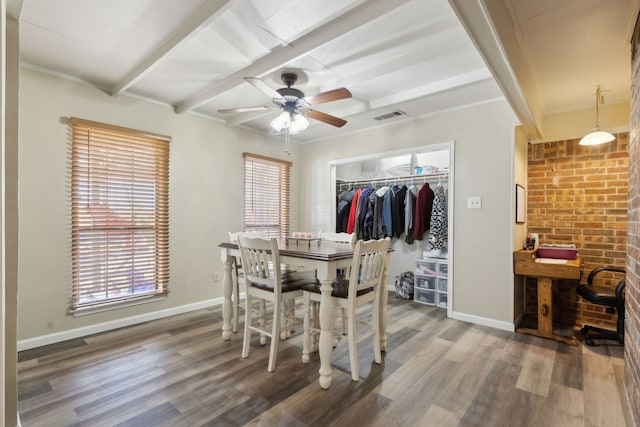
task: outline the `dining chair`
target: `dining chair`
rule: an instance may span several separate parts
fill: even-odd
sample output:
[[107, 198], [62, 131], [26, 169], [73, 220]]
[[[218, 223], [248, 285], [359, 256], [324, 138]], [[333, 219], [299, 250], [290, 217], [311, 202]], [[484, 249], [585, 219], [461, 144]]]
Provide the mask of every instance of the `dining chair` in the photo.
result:
[[319, 239], [341, 243], [349, 243], [353, 245], [356, 241], [356, 237], [355, 233], [337, 232], [327, 232], [321, 231], [319, 235]]
[[[245, 309], [244, 305], [240, 304], [240, 284], [242, 281], [242, 265], [240, 257], [233, 257], [232, 274], [232, 330], [235, 334], [238, 330], [239, 312], [240, 308]], [[229, 241], [233, 243], [238, 243], [239, 237], [261, 238], [265, 237], [263, 232], [228, 232]]]
[[[285, 302], [295, 303], [295, 299], [302, 296], [302, 285], [319, 284], [314, 271], [283, 271], [277, 239], [240, 237], [238, 241], [240, 250], [243, 269], [243, 276], [246, 288], [245, 309], [245, 319], [242, 358], [248, 357], [252, 332], [260, 332], [260, 342], [263, 346], [267, 337], [271, 339], [268, 367], [269, 372], [274, 371], [276, 364], [277, 348], [281, 332], [296, 323], [296, 319], [284, 315]], [[266, 302], [271, 302], [272, 308], [271, 328], [267, 328]], [[253, 308], [254, 298], [261, 302], [259, 310], [258, 323], [254, 323], [254, 312]]]
[[[382, 281], [390, 238], [385, 239], [364, 241], [359, 239], [354, 246], [352, 263], [348, 269], [346, 277], [338, 277], [332, 284], [331, 302], [333, 315], [335, 316], [335, 309], [346, 309], [348, 325], [340, 335], [334, 327], [331, 334], [340, 339], [346, 337], [348, 341], [351, 372], [353, 381], [359, 381], [359, 374], [357, 350], [357, 344], [373, 335], [374, 361], [382, 364], [380, 338], [380, 323], [381, 309], [380, 305]], [[303, 363], [308, 363], [310, 346], [317, 349], [317, 337], [320, 331], [318, 321], [318, 308], [321, 300], [320, 283], [302, 285], [304, 306]], [[362, 311], [356, 312], [357, 308], [369, 303], [371, 307], [371, 312]], [[357, 323], [366, 326], [359, 331], [356, 327]], [[367, 321], [369, 312], [372, 317]], [[358, 314], [361, 318], [357, 319]]]

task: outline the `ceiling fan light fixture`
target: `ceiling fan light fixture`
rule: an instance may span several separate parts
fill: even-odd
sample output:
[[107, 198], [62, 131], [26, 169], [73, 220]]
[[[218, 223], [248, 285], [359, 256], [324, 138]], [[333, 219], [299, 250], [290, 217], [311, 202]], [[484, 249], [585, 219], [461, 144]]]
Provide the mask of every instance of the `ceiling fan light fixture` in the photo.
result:
[[287, 111], [284, 111], [271, 121], [270, 125], [275, 131], [279, 132], [285, 129], [287, 129], [290, 134], [296, 134], [306, 129], [309, 125], [309, 121], [305, 117], [298, 113], [291, 113]]
[[595, 125], [592, 131], [580, 140], [579, 145], [598, 145], [610, 142], [614, 140], [615, 136], [610, 133], [601, 130], [598, 123], [599, 115], [599, 104], [604, 102], [599, 86], [598, 85], [596, 92], [596, 118]]
[[277, 132], [279, 132], [289, 127], [291, 122], [291, 117], [290, 112], [284, 111], [273, 119], [270, 124], [273, 129]]
[[309, 126], [309, 122], [303, 115], [299, 114], [294, 114], [290, 123], [289, 128], [289, 132], [292, 134], [296, 134], [304, 130]]

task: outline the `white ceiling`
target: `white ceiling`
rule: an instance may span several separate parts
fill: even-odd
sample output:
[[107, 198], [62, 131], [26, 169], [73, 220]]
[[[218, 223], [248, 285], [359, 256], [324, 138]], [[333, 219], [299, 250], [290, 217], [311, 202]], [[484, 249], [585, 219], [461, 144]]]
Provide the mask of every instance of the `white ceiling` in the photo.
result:
[[595, 101], [595, 89], [598, 84], [607, 95], [607, 103], [629, 102], [630, 98], [630, 42], [634, 24], [638, 13], [638, 0], [509, 0], [507, 3], [525, 54], [533, 79], [538, 87], [542, 111], [546, 114], [584, 108], [593, 108]]
[[[630, 90], [630, 35], [639, 9], [637, 0], [228, 0], [8, 0], [7, 11], [19, 16], [21, 60], [25, 65], [76, 78], [118, 97], [127, 94], [140, 96], [171, 105], [178, 114], [194, 112], [225, 122], [227, 126], [242, 126], [269, 135], [269, 123], [277, 111], [219, 114], [218, 109], [272, 105], [269, 97], [245, 81], [242, 77], [259, 77], [274, 89], [284, 86], [279, 77], [284, 70], [299, 73], [298, 89], [309, 95], [345, 86], [352, 92], [353, 98], [321, 104], [313, 108], [349, 121], [342, 129], [312, 119], [310, 128], [295, 136], [296, 141], [304, 142], [507, 97], [523, 122], [532, 121], [518, 109], [519, 103], [542, 114], [588, 108], [593, 105], [595, 86], [601, 85], [610, 102], [628, 102]], [[492, 40], [494, 52], [500, 52], [516, 88], [514, 91], [485, 45], [486, 40]], [[381, 122], [374, 117], [401, 110], [404, 114]], [[515, 41], [518, 56], [511, 49]], [[594, 65], [594, 57], [603, 61]]]

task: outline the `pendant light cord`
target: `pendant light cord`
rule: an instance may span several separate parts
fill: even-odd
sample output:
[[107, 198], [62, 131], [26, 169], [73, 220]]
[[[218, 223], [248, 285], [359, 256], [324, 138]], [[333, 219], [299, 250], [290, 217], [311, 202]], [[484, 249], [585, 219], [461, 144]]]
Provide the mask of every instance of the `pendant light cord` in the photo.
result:
[[600, 89], [598, 85], [596, 93], [596, 116], [595, 127], [599, 129], [599, 113], [600, 93]]

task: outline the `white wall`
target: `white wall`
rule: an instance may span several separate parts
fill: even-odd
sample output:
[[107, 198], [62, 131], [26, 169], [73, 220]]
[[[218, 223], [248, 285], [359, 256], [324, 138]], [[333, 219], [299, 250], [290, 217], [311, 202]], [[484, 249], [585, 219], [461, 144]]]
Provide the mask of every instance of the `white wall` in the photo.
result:
[[[580, 138], [592, 131], [595, 123], [595, 105], [587, 109], [553, 114], [542, 116], [540, 126], [542, 132], [543, 138], [532, 142], [541, 142], [556, 141]], [[624, 102], [622, 103], [601, 105], [599, 108], [599, 124], [601, 129], [612, 133], [625, 132], [629, 131], [630, 102]]]
[[[302, 229], [327, 230], [331, 228], [330, 213], [326, 208], [331, 205], [327, 162], [337, 159], [355, 157], [361, 154], [390, 151], [402, 148], [451, 141], [455, 141], [455, 193], [453, 222], [454, 258], [454, 295], [449, 299], [453, 304], [454, 317], [508, 329], [512, 328], [513, 275], [512, 269], [513, 231], [513, 190], [514, 186], [512, 161], [514, 138], [514, 127], [519, 123], [505, 100], [384, 127], [369, 131], [303, 145], [301, 151], [304, 161], [301, 185], [306, 190], [302, 193], [300, 218]], [[482, 196], [482, 210], [467, 210], [468, 196]], [[392, 286], [393, 275], [403, 271], [404, 265], [399, 269], [392, 264], [388, 282]], [[400, 252], [407, 249], [405, 244], [394, 239], [394, 246]], [[401, 261], [392, 260], [396, 265]]]
[[[168, 107], [125, 96], [114, 98], [86, 85], [23, 68], [21, 72], [19, 204], [20, 214], [18, 340], [24, 340], [135, 316], [205, 302], [222, 296], [222, 282], [213, 283], [213, 272], [223, 272], [217, 245], [228, 238], [227, 231], [242, 229], [242, 215], [243, 151], [292, 160], [292, 200], [296, 200], [299, 190], [296, 145], [290, 157], [284, 153], [283, 142], [246, 131], [226, 128], [220, 123], [194, 115], [177, 115]], [[68, 314], [70, 298], [70, 211], [68, 207], [68, 158], [69, 130], [65, 120], [71, 116], [173, 136], [170, 151], [170, 294], [164, 301], [151, 303], [74, 318]], [[292, 204], [292, 227], [297, 228], [297, 206]]]
[[[513, 129], [517, 121], [506, 102], [502, 101], [376, 129], [371, 131], [293, 147], [291, 157], [284, 154], [282, 141], [236, 129], [227, 129], [220, 123], [192, 115], [177, 115], [167, 107], [124, 96], [114, 98], [83, 84], [54, 77], [29, 69], [21, 69], [20, 170], [20, 217], [18, 341], [48, 336], [127, 318], [213, 300], [222, 296], [221, 282], [213, 284], [213, 272], [222, 272], [217, 244], [226, 239], [226, 231], [241, 228], [242, 152], [246, 151], [292, 160], [292, 229], [318, 230], [330, 228], [328, 160], [455, 140], [454, 260], [454, 317], [508, 329], [512, 320], [513, 279], [511, 261], [513, 244], [512, 205], [512, 157]], [[67, 152], [69, 134], [65, 119], [71, 116], [172, 135], [170, 174], [171, 292], [165, 301], [74, 318], [68, 314], [70, 286], [69, 226]], [[466, 210], [466, 199], [470, 196], [482, 196], [482, 210]], [[417, 249], [398, 246], [397, 253], [412, 255]]]

